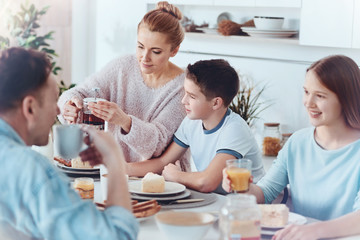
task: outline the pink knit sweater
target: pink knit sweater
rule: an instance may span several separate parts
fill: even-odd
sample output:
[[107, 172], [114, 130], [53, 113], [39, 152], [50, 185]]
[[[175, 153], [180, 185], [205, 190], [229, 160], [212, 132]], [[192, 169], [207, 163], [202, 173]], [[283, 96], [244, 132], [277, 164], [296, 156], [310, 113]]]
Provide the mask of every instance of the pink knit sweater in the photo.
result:
[[[142, 77], [139, 65], [134, 54], [113, 60], [103, 68], [100, 72], [96, 73], [77, 86], [63, 93], [58, 102], [59, 107], [62, 111], [65, 103], [74, 96], [82, 99], [86, 97], [91, 97], [91, 88], [98, 87], [101, 89], [98, 97], [117, 103], [120, 108], [132, 118], [132, 123], [130, 132], [126, 135], [122, 134], [120, 126], [109, 124], [108, 128], [113, 134], [122, 147], [124, 152], [125, 157], [128, 162], [136, 162], [153, 157], [159, 156], [171, 141], [174, 133], [177, 129], [186, 114], [181, 102], [183, 95], [183, 85], [185, 74], [179, 75], [165, 85], [156, 89], [151, 88], [146, 85]], [[59, 116], [60, 121], [64, 121], [63, 117]], [[188, 162], [184, 165], [189, 166]]]

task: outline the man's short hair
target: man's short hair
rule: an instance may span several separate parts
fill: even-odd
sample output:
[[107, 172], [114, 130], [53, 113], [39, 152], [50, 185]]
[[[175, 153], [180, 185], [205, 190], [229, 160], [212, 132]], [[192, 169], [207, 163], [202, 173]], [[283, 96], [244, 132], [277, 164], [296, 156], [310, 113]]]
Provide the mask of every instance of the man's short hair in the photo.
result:
[[222, 97], [225, 107], [229, 106], [233, 99], [236, 95], [238, 91], [239, 87], [239, 78], [237, 73], [234, 68], [230, 66], [228, 62], [222, 59], [215, 59], [213, 60], [205, 60], [199, 61], [193, 64], [188, 64], [187, 70], [186, 77], [191, 80], [200, 87], [201, 92], [205, 95], [208, 100], [217, 97]]
[[29, 50], [18, 47], [14, 47], [0, 51], [0, 112], [5, 112], [19, 106], [24, 98], [28, 95], [31, 94], [38, 96], [37, 92], [45, 83], [51, 71], [51, 64], [46, 54], [42, 52], [34, 50]]

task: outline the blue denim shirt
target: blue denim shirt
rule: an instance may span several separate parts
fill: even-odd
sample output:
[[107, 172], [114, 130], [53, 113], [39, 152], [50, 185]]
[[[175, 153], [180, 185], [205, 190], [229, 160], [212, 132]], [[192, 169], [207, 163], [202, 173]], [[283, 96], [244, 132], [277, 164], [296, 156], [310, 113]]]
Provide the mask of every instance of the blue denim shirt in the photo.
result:
[[12, 127], [0, 118], [0, 236], [6, 239], [57, 239], [61, 240], [80, 239], [95, 240], [104, 239], [136, 239], [139, 228], [139, 224], [130, 211], [118, 206], [112, 206], [103, 211], [98, 211], [92, 201], [84, 201], [79, 196], [70, 186], [68, 178], [54, 167], [48, 159], [28, 147]]

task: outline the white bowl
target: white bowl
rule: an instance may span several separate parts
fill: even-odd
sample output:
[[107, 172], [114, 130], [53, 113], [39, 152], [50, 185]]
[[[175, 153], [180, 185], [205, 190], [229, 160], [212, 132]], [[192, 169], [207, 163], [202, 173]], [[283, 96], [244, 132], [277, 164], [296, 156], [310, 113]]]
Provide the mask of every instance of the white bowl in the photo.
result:
[[268, 30], [281, 29], [283, 25], [284, 21], [284, 18], [282, 17], [273, 17], [259, 16], [255, 16], [254, 19], [255, 28], [263, 30]]
[[216, 220], [214, 216], [208, 213], [190, 212], [185, 212], [165, 211], [167, 212], [162, 212], [155, 215], [156, 223], [159, 228], [165, 235], [169, 240], [199, 240], [203, 238], [210, 229], [213, 224]]

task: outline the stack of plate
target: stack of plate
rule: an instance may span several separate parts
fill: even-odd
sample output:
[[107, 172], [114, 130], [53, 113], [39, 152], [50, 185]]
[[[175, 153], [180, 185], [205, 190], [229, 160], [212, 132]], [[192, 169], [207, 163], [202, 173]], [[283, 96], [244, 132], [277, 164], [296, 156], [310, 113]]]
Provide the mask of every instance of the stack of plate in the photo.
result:
[[185, 186], [181, 184], [173, 182], [165, 182], [165, 188], [164, 192], [160, 193], [152, 193], [142, 192], [141, 189], [141, 180], [139, 181], [131, 181], [128, 183], [129, 187], [129, 191], [131, 194], [131, 198], [137, 200], [149, 200], [154, 199], [158, 201], [169, 201], [182, 199], [191, 196], [191, 191], [187, 190]]
[[[153, 199], [157, 200], [160, 205], [162, 205], [162, 209], [176, 209], [197, 207], [204, 206], [215, 202], [217, 198], [216, 194], [212, 193], [203, 193], [192, 190], [187, 189], [184, 185], [178, 183], [172, 182], [165, 182], [165, 188], [164, 192], [160, 193], [146, 193], [141, 191], [141, 180], [135, 181], [128, 181], [129, 191], [131, 194], [131, 198], [135, 200], [144, 201]], [[186, 201], [181, 201], [184, 199]]]
[[298, 33], [298, 31], [294, 29], [280, 29], [266, 30], [260, 29], [253, 27], [242, 27], [241, 29], [248, 34], [253, 37], [257, 37], [276, 38], [284, 38], [291, 37]]
[[55, 163], [59, 170], [63, 172], [67, 175], [72, 178], [83, 177], [89, 177], [97, 179], [101, 178], [100, 177], [100, 170], [99, 166], [95, 166], [94, 168], [76, 168], [65, 166], [64, 164], [57, 162]]

